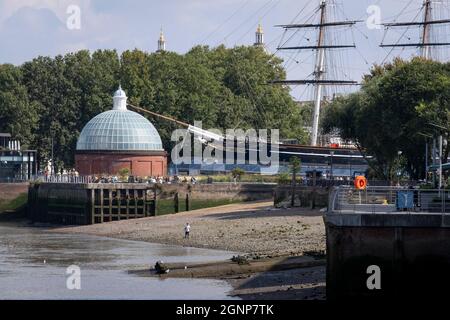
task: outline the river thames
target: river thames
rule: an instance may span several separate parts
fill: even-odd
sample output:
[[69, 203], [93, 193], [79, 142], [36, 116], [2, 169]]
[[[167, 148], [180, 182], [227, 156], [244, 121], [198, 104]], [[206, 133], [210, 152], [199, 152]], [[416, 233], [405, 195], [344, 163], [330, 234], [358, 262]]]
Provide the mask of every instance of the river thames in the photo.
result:
[[[49, 232], [45, 229], [13, 224], [0, 223], [0, 299], [231, 299], [227, 295], [233, 288], [224, 281], [204, 279], [159, 279], [155, 277], [142, 277], [128, 272], [137, 269], [141, 269], [146, 266], [151, 267], [159, 260], [166, 262], [202, 262], [228, 259], [234, 254], [230, 252], [148, 243], [85, 235], [61, 234]], [[81, 289], [68, 289], [66, 269], [72, 265], [78, 266], [81, 271]]]

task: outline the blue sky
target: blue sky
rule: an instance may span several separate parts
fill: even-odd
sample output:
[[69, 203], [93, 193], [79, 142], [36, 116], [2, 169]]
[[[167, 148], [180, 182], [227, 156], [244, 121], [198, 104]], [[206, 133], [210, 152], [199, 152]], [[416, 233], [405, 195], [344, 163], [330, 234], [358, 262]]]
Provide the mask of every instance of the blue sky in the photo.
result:
[[[281, 39], [286, 40], [291, 34], [282, 35], [284, 30], [273, 26], [293, 21], [304, 22], [318, 4], [319, 0], [138, 0], [0, 0], [0, 63], [8, 63], [19, 64], [40, 55], [54, 55], [82, 49], [116, 48], [120, 51], [136, 48], [154, 52], [161, 25], [167, 40], [167, 49], [182, 53], [187, 51], [193, 46], [199, 44], [216, 46], [222, 43], [230, 46], [254, 43], [254, 33], [257, 25], [260, 21], [263, 26], [268, 50], [284, 59], [289, 78], [305, 78], [312, 72], [314, 57], [311, 52], [306, 52], [304, 57], [300, 54], [276, 51]], [[335, 56], [329, 56], [334, 65], [339, 66], [335, 71], [329, 70], [329, 74], [342, 78], [359, 80], [374, 62], [380, 62], [399, 54], [407, 58], [418, 50], [396, 51], [386, 58], [388, 50], [377, 47], [384, 35], [383, 29], [368, 29], [365, 22], [368, 16], [366, 10], [371, 5], [379, 5], [382, 22], [394, 19], [411, 0], [335, 0], [336, 4], [330, 8], [330, 17], [334, 11], [338, 19], [360, 19], [364, 21], [351, 31], [337, 32], [334, 36], [342, 42], [356, 43], [358, 50], [338, 51]], [[69, 30], [66, 25], [66, 21], [69, 16], [66, 12], [69, 5], [77, 5], [80, 9], [81, 28], [77, 30]], [[412, 19], [420, 8], [423, 0], [412, 0], [410, 6], [403, 10], [400, 20]], [[302, 34], [299, 39], [293, 35], [291, 45], [313, 40], [314, 34]], [[449, 0], [441, 0], [436, 6], [435, 12], [443, 12], [449, 8]], [[397, 40], [402, 32], [389, 32], [386, 37], [386, 42]], [[302, 96], [303, 88], [294, 88], [293, 95]], [[412, 41], [419, 33], [415, 30], [406, 41]], [[294, 20], [295, 16], [304, 8], [303, 12]]]

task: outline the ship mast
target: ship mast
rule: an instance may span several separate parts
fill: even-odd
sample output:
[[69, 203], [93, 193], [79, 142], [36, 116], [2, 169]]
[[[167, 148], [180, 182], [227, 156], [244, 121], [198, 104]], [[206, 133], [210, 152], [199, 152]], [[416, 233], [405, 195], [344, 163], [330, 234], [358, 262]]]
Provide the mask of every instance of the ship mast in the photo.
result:
[[423, 46], [421, 52], [421, 56], [426, 59], [430, 59], [430, 47], [425, 45], [430, 42], [430, 34], [429, 25], [428, 23], [430, 19], [431, 15], [431, 0], [426, 0], [424, 4], [425, 8], [424, 13], [424, 20], [422, 38], [422, 44]]
[[311, 139], [311, 145], [315, 146], [317, 143], [318, 130], [319, 120], [321, 101], [322, 89], [322, 84], [319, 82], [322, 80], [324, 71], [324, 64], [325, 48], [323, 48], [324, 36], [324, 32], [325, 32], [323, 24], [325, 23], [326, 11], [326, 3], [327, 2], [323, 1], [320, 6], [321, 10], [321, 14], [319, 32], [317, 57], [315, 75], [315, 79], [317, 82], [315, 90], [315, 101], [313, 117], [313, 121]]
[[292, 46], [286, 47], [282, 46], [277, 48], [279, 50], [316, 50], [316, 60], [313, 74], [315, 79], [293, 80], [278, 80], [271, 82], [280, 84], [297, 85], [311, 84], [315, 86], [314, 100], [314, 109], [312, 122], [311, 143], [312, 146], [316, 146], [318, 138], [319, 124], [320, 110], [322, 99], [322, 90], [325, 85], [353, 85], [357, 84], [357, 81], [330, 79], [325, 79], [325, 50], [329, 49], [350, 48], [355, 48], [355, 45], [339, 45], [325, 44], [326, 29], [339, 26], [351, 26], [361, 21], [327, 21], [327, 0], [321, 0], [319, 8], [320, 14], [320, 22], [317, 24], [297, 24], [277, 25], [285, 29], [318, 28], [317, 46]]
[[422, 27], [420, 43], [401, 43], [385, 44], [381, 43], [379, 47], [416, 47], [420, 48], [420, 56], [426, 59], [431, 59], [431, 49], [435, 47], [450, 46], [450, 42], [432, 42], [430, 35], [430, 29], [432, 25], [448, 24], [450, 23], [450, 19], [432, 20], [432, 0], [424, 0], [422, 8], [424, 9], [423, 20], [418, 22], [410, 22], [388, 23], [382, 25], [387, 29], [391, 27], [404, 27], [417, 26]]

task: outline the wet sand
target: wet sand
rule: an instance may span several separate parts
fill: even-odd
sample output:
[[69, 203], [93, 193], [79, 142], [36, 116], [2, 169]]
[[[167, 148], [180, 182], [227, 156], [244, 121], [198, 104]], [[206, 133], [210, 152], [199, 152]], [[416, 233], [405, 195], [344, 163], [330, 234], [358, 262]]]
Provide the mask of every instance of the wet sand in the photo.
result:
[[[85, 226], [61, 227], [51, 230], [57, 232], [76, 233], [105, 236], [116, 238], [192, 247], [227, 250], [242, 253], [250, 258], [248, 264], [239, 265], [230, 261], [220, 261], [215, 263], [192, 266], [171, 265], [169, 274], [161, 277], [208, 278], [226, 280], [234, 288], [228, 295], [246, 299], [325, 299], [325, 257], [316, 258], [304, 256], [306, 252], [320, 252], [325, 250], [325, 231], [321, 211], [302, 208], [284, 209], [274, 209], [271, 202], [264, 201], [227, 205], [219, 207], [203, 209], [169, 215]], [[183, 239], [183, 227], [187, 221], [192, 226], [190, 239]], [[147, 277], [152, 276], [147, 270], [136, 270], [130, 271]], [[302, 261], [299, 265], [297, 260]]]
[[233, 297], [238, 297], [245, 300], [257, 300], [297, 299], [322, 300], [326, 298], [325, 273], [325, 266], [326, 260], [323, 258], [304, 256], [297, 257], [284, 257], [250, 260], [244, 264], [239, 264], [229, 261], [202, 263], [165, 263], [164, 265], [170, 272], [158, 276], [155, 271], [151, 272], [147, 270], [132, 270], [134, 274], [146, 277], [158, 277], [163, 279], [172, 278], [205, 278], [226, 280], [234, 289], [228, 294]]
[[[67, 227], [61, 227], [53, 230], [57, 232], [79, 233], [104, 236], [116, 238], [193, 247], [226, 250], [245, 253], [263, 257], [272, 256], [300, 255], [308, 251], [320, 251], [325, 249], [325, 230], [322, 217], [322, 213], [318, 210], [312, 210], [303, 208], [283, 209], [274, 209], [271, 201], [234, 204], [185, 212], [176, 214], [85, 226]], [[191, 232], [190, 239], [184, 239], [183, 229], [186, 222], [191, 223]]]
[[[169, 263], [201, 263], [228, 259], [230, 252], [172, 246], [135, 241], [122, 240], [78, 234], [66, 234], [50, 233], [44, 228], [31, 227], [28, 223], [18, 222], [0, 223], [0, 300], [7, 299], [69, 300], [74, 299], [222, 299], [229, 299], [232, 286], [224, 280], [216, 279], [184, 279], [180, 278], [160, 279], [153, 277], [139, 277], [131, 274], [130, 270], [146, 268], [148, 274], [151, 265], [157, 260], [163, 259]], [[80, 268], [80, 290], [71, 290], [67, 285], [68, 277], [67, 268], [74, 265]]]

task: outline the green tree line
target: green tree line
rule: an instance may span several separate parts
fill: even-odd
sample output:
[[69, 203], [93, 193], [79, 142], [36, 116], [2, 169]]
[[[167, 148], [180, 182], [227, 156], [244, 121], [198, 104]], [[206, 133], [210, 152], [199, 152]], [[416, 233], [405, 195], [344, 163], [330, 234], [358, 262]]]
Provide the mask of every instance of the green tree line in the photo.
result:
[[[424, 177], [425, 171], [425, 151], [426, 139], [431, 143], [429, 136], [443, 135], [444, 140], [449, 141], [450, 137], [450, 63], [443, 63], [419, 58], [415, 58], [410, 61], [396, 59], [392, 62], [384, 65], [375, 65], [364, 79], [361, 89], [357, 92], [337, 99], [327, 108], [322, 121], [323, 131], [330, 132], [337, 129], [342, 138], [354, 141], [367, 160], [374, 176], [384, 179], [392, 180], [399, 172], [406, 172], [411, 179], [420, 179]], [[444, 146], [443, 161], [445, 163], [450, 151], [450, 142]]]
[[[159, 113], [191, 123], [202, 120], [203, 128], [234, 128], [276, 128], [280, 130], [280, 138], [295, 138], [306, 143], [306, 135], [299, 124], [303, 122], [301, 112], [291, 96], [287, 87], [267, 84], [273, 79], [285, 79], [286, 74], [281, 64], [282, 60], [267, 53], [260, 48], [242, 46], [233, 48], [197, 46], [184, 54], [170, 52], [150, 53], [139, 50], [126, 51], [119, 55], [115, 50], [99, 50], [92, 53], [84, 50], [54, 57], [38, 57], [19, 66], [7, 64], [0, 65], [0, 132], [10, 132], [26, 147], [38, 150], [39, 160], [44, 161], [50, 159], [52, 138], [54, 143], [55, 164], [58, 169], [73, 167], [76, 141], [84, 125], [95, 115], [111, 108], [113, 93], [121, 83], [129, 98], [129, 102]], [[170, 136], [176, 125], [153, 117], [152, 121], [160, 132], [166, 151], [171, 147]]]

